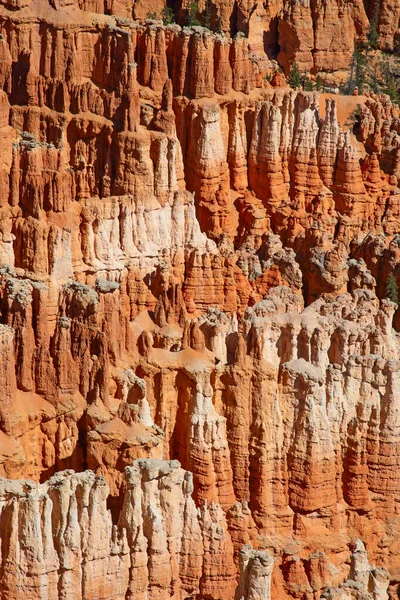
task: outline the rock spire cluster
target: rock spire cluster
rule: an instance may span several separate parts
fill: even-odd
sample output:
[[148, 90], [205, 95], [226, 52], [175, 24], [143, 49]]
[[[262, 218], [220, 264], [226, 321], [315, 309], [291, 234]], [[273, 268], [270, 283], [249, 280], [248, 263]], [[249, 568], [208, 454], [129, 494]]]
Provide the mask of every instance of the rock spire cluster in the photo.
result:
[[[321, 72], [333, 85], [347, 75], [356, 37], [365, 38], [372, 16], [363, 3], [288, 1], [270, 5], [226, 2], [210, 6], [211, 27], [166, 25], [159, 19], [164, 3], [81, 0], [0, 0], [0, 596], [2, 600], [314, 600], [395, 600], [400, 587], [400, 311], [387, 293], [388, 279], [395, 288], [400, 280], [400, 109], [384, 95], [351, 96], [291, 90], [277, 68], [277, 59], [286, 72], [293, 61], [313, 75]], [[398, 9], [382, 0], [379, 6], [379, 45], [390, 51], [398, 38]], [[188, 8], [185, 4], [174, 12], [182, 24]]]

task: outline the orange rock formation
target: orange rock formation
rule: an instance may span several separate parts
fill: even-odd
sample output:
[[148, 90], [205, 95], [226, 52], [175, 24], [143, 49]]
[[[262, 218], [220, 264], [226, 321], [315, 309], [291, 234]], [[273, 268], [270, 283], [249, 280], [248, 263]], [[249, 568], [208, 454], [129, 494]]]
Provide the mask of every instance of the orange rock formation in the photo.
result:
[[[0, 597], [5, 600], [112, 600], [290, 600], [384, 600], [397, 598], [400, 582], [400, 451], [399, 310], [385, 295], [390, 273], [400, 282], [400, 110], [384, 96], [344, 97], [290, 90], [282, 74], [272, 75], [276, 57], [286, 70], [295, 58], [302, 70], [325, 73], [334, 84], [347, 74], [355, 38], [365, 36], [371, 18], [363, 4], [285, 2], [280, 4], [220, 3], [211, 6], [211, 20], [220, 32], [145, 19], [150, 9], [160, 14], [164, 3], [92, 2], [17, 0], [0, 4], [0, 434]], [[379, 16], [380, 43], [391, 49], [399, 34], [395, 26], [396, 9], [382, 1]], [[362, 107], [355, 128], [345, 124], [358, 103]], [[177, 17], [183, 21], [187, 7], [183, 4]]]

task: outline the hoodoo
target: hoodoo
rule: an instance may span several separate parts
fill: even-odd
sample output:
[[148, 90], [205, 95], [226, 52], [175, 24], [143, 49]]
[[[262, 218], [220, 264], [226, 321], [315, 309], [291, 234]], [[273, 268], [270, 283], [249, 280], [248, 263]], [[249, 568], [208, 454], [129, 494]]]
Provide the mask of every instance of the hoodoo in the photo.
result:
[[0, 0], [0, 600], [394, 600], [400, 597], [400, 111], [400, 5], [388, 2], [280, 0], [276, 2], [127, 0]]

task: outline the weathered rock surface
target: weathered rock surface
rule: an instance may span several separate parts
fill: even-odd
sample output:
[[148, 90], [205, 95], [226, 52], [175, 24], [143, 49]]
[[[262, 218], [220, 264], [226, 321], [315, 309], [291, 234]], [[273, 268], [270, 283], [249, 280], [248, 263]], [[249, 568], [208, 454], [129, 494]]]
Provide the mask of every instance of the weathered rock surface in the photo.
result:
[[106, 599], [139, 598], [170, 598], [193, 597], [198, 590], [203, 557], [202, 535], [197, 510], [190, 496], [192, 488], [191, 475], [181, 469], [178, 461], [136, 460], [125, 472], [126, 492], [118, 522], [113, 524], [111, 513], [106, 507], [109, 489], [104, 479], [90, 471], [79, 473], [64, 471], [56, 474], [43, 484], [35, 484], [30, 481], [1, 480], [1, 525], [3, 533], [1, 566], [2, 578], [2, 597], [7, 598], [18, 598], [24, 595], [33, 598], [102, 598]]
[[[286, 71], [294, 58], [299, 66], [336, 83], [347, 74], [355, 38], [365, 38], [372, 10], [362, 4], [287, 2], [268, 5], [224, 2], [211, 6], [211, 24], [220, 34], [199, 26], [181, 27], [146, 18], [148, 11], [161, 13], [162, 3], [19, 1], [0, 4], [0, 477], [0, 595], [2, 599], [241, 600], [393, 599], [400, 591], [400, 385], [399, 310], [386, 296], [389, 274], [400, 282], [400, 111], [385, 96], [346, 97], [289, 90], [282, 74], [272, 75], [277, 56]], [[392, 47], [398, 37], [395, 8], [382, 1], [379, 10], [379, 44]], [[346, 124], [359, 104], [355, 127]]]
[[351, 556], [351, 563], [350, 576], [348, 580], [338, 588], [330, 588], [324, 592], [321, 598], [328, 600], [350, 598], [368, 600], [376, 598], [380, 600], [388, 600], [387, 590], [389, 579], [387, 571], [382, 568], [376, 568], [368, 563], [368, 559], [364, 544], [358, 538], [354, 544], [354, 550]]

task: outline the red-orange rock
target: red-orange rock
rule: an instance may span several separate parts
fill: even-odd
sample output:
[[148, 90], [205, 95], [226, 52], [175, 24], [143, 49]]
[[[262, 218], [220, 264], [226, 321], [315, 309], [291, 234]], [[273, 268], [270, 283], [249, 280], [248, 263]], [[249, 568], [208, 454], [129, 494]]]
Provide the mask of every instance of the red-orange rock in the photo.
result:
[[[161, 600], [232, 600], [344, 598], [387, 600], [387, 589], [394, 597], [400, 566], [398, 507], [400, 499], [398, 341], [399, 314], [393, 280], [400, 284], [400, 112], [385, 96], [350, 97], [289, 89], [275, 59], [288, 71], [293, 60], [329, 85], [346, 79], [356, 38], [362, 42], [369, 28], [363, 3], [345, 6], [330, 0], [322, 8], [302, 2], [264, 5], [248, 2], [200, 3], [196, 16], [203, 25], [162, 25], [162, 4], [84, 1], [1, 2], [0, 73], [0, 461], [0, 485], [1, 597]], [[396, 10], [383, 1], [378, 21], [380, 47], [392, 48], [397, 38]], [[177, 18], [193, 18], [194, 7], [184, 2]], [[356, 108], [358, 117], [353, 131], [347, 123]]]

